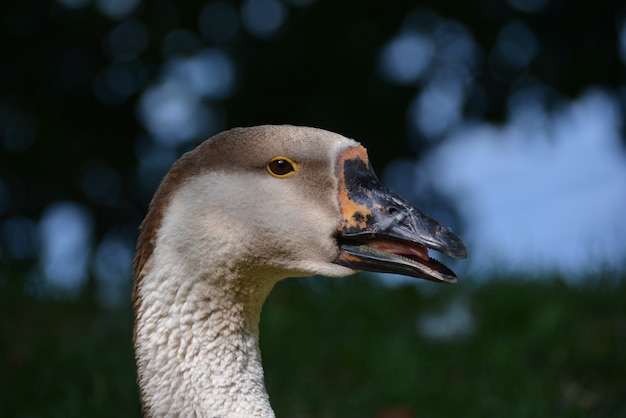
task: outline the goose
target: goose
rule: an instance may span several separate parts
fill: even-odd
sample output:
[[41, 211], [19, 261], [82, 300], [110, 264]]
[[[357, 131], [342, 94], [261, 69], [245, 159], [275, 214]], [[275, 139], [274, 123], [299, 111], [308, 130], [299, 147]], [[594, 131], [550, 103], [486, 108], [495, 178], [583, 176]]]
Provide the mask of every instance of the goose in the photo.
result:
[[135, 312], [134, 343], [139, 388], [143, 414], [147, 417], [275, 417], [265, 387], [258, 340], [260, 313], [266, 297], [279, 280], [289, 277], [319, 275], [338, 277], [352, 274], [360, 270], [395, 273], [441, 282], [456, 283], [456, 275], [443, 264], [429, 257], [428, 250], [435, 250], [456, 258], [466, 258], [466, 250], [461, 240], [448, 229], [419, 211], [406, 200], [385, 187], [374, 174], [365, 148], [355, 141], [334, 133], [316, 128], [268, 125], [227, 130], [207, 140], [175, 162], [158, 187], [141, 226], [135, 255], [133, 300]]

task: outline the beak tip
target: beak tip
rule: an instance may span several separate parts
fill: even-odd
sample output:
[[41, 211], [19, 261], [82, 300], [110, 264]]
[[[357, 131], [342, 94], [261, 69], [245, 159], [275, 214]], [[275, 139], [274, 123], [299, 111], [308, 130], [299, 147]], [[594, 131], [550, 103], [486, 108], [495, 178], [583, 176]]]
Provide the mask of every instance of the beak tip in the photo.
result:
[[439, 242], [437, 242], [430, 248], [432, 248], [455, 259], [463, 259], [467, 258], [467, 250], [463, 242], [455, 235], [449, 231], [447, 236], [440, 236]]
[[466, 259], [468, 255], [466, 247], [462, 240], [450, 230], [446, 228], [447, 229], [447, 233], [444, 240], [442, 240], [445, 244], [445, 246], [448, 251], [448, 255], [458, 259]]

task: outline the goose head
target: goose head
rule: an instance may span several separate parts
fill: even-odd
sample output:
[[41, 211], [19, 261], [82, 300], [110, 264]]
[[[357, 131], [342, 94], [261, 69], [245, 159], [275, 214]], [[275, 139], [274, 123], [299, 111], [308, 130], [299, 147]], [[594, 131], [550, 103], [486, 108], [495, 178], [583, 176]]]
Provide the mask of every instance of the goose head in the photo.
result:
[[238, 269], [265, 270], [285, 277], [310, 275], [345, 276], [360, 270], [395, 273], [442, 282], [456, 282], [456, 276], [450, 269], [428, 256], [428, 248], [456, 258], [466, 258], [465, 246], [455, 234], [415, 208], [403, 198], [385, 187], [378, 179], [371, 166], [365, 149], [357, 142], [324, 130], [289, 126], [261, 126], [229, 130], [216, 136], [185, 155], [172, 167], [155, 196], [143, 226], [136, 263], [139, 270], [152, 255], [159, 234], [176, 247], [177, 264], [185, 261], [201, 268], [214, 268], [216, 262]]
[[361, 270], [395, 273], [442, 282], [456, 282], [456, 276], [449, 268], [428, 256], [431, 249], [458, 258], [466, 257], [465, 247], [456, 235], [412, 206], [408, 201], [386, 188], [377, 178], [369, 162], [366, 150], [358, 143], [340, 135], [319, 129], [288, 126], [261, 126], [226, 131], [206, 141], [179, 159], [165, 177], [155, 195], [141, 229], [135, 261], [135, 346], [142, 401], [147, 415], [248, 416], [272, 416], [264, 386], [258, 346], [258, 319], [263, 302], [275, 283], [286, 277], [317, 275], [336, 277], [349, 275]]

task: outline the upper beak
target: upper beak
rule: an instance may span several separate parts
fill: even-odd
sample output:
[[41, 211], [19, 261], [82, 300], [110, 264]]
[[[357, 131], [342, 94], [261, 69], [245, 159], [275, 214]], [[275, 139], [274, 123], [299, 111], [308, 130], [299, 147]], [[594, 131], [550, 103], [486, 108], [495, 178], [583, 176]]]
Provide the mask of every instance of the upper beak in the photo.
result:
[[438, 261], [429, 257], [427, 249], [433, 249], [455, 258], [466, 258], [467, 254], [465, 246], [457, 236], [448, 229], [415, 208], [405, 199], [388, 189], [380, 182], [367, 162], [365, 152], [361, 147], [362, 152], [352, 152], [338, 159], [339, 201], [342, 219], [338, 234], [339, 247], [340, 251], [336, 263], [359, 270], [394, 273], [443, 282], [453, 283], [458, 280], [453, 271]]

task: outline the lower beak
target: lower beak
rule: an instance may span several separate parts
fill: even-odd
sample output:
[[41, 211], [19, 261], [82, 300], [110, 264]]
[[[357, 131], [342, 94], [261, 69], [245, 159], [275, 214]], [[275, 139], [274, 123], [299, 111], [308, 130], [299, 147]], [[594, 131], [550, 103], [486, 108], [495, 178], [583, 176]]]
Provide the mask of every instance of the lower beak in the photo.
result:
[[413, 207], [408, 201], [388, 189], [379, 181], [367, 162], [358, 157], [339, 160], [340, 179], [339, 198], [342, 221], [338, 233], [339, 255], [335, 262], [348, 267], [361, 270], [401, 274], [440, 282], [455, 283], [457, 279], [455, 273], [439, 261], [429, 257], [428, 249], [435, 250], [455, 258], [466, 258], [467, 254], [464, 244], [452, 231]]

